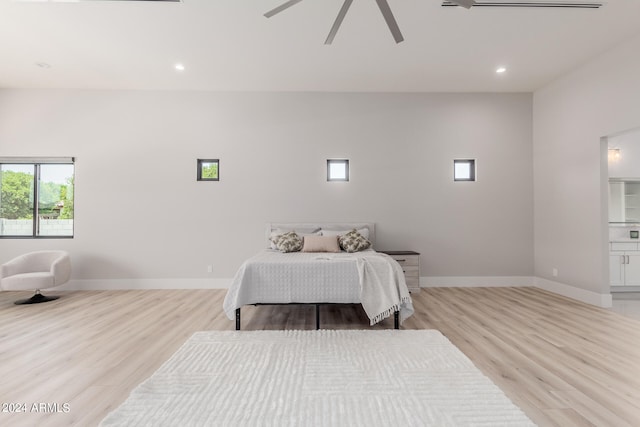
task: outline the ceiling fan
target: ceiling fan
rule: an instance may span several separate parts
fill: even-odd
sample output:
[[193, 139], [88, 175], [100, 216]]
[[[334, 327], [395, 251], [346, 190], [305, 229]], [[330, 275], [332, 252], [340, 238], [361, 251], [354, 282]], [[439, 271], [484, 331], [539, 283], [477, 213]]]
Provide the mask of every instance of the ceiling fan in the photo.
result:
[[[387, 0], [375, 0], [397, 44], [404, 40], [397, 23], [394, 17]], [[354, 0], [345, 0], [325, 41], [325, 45], [330, 45], [333, 41], [353, 1]], [[265, 13], [264, 16], [269, 18], [277, 14], [298, 3], [303, 0], [289, 0], [279, 6]], [[466, 2], [471, 0], [459, 0]]]
[[[463, 0], [447, 0], [442, 2], [442, 6], [459, 6], [468, 9], [474, 6], [530, 7], [562, 7], [585, 8], [599, 8], [603, 4], [599, 2], [583, 2], [579, 3], [574, 1], [563, 2], [553, 1], [503, 1]], [[391, 10], [387, 0], [375, 0], [378, 6], [396, 43], [404, 41], [402, 34]], [[325, 41], [325, 45], [330, 45], [333, 41], [353, 1], [354, 0], [345, 0]], [[303, 0], [288, 0], [279, 6], [265, 13], [264, 16], [269, 18], [277, 14], [302, 1]]]

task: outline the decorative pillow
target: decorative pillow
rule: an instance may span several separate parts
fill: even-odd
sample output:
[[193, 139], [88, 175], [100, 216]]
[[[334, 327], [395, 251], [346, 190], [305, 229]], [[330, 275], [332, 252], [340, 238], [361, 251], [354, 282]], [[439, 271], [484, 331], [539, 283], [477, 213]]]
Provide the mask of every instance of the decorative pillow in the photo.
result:
[[269, 237], [270, 249], [277, 249], [275, 243], [278, 237], [286, 233], [291, 231], [295, 231], [301, 239], [302, 237], [309, 235], [320, 235], [320, 228], [313, 229], [298, 230], [292, 229], [275, 229], [270, 233]]
[[291, 231], [280, 235], [274, 238], [275, 242], [275, 248], [283, 253], [300, 251], [302, 248], [302, 240], [295, 231]]
[[343, 250], [350, 253], [355, 252], [361, 251], [367, 249], [371, 246], [371, 242], [365, 238], [355, 229], [353, 229], [342, 236], [338, 237], [340, 246]]
[[338, 240], [337, 236], [320, 236], [308, 235], [303, 237], [303, 245], [302, 252], [341, 252], [340, 248], [338, 244]]

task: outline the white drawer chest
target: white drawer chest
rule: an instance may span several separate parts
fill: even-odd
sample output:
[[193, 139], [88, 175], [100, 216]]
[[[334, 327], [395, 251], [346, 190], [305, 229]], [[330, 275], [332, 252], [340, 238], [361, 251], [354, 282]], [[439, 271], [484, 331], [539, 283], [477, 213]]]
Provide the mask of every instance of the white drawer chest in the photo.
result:
[[405, 279], [408, 289], [412, 293], [420, 292], [420, 286], [419, 282], [420, 276], [420, 255], [418, 252], [410, 251], [378, 251], [387, 254], [397, 261], [401, 266], [405, 275]]

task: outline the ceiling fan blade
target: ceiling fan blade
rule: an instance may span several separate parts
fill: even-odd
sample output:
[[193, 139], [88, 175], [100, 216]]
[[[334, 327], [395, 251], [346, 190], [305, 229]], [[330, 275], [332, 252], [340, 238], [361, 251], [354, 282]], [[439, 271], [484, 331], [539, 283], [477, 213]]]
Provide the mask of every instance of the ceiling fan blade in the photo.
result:
[[377, 4], [396, 42], [396, 43], [401, 43], [404, 39], [399, 28], [387, 1], [388, 0], [376, 0]]
[[289, 0], [281, 5], [269, 11], [264, 14], [265, 17], [269, 18], [276, 14], [281, 12], [286, 9], [298, 3], [303, 0]]
[[450, 2], [462, 7], [469, 9], [470, 8], [475, 5], [475, 0], [450, 0]]
[[336, 35], [338, 30], [340, 27], [345, 16], [353, 1], [354, 0], [345, 0], [342, 7], [339, 12], [337, 17], [325, 41], [325, 45], [331, 45]]

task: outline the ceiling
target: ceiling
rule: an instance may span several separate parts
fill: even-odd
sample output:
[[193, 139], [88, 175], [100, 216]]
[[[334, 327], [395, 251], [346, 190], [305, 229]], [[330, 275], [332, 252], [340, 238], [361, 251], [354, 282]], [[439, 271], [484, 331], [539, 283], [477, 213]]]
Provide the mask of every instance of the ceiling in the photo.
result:
[[[0, 0], [0, 88], [75, 88], [232, 91], [531, 92], [640, 32], [640, 0], [607, 0], [601, 9], [519, 8], [476, 8], [442, 7], [440, 0], [388, 0], [405, 39], [401, 44], [395, 43], [374, 0], [355, 0], [331, 46], [323, 44], [344, 0], [305, 0], [269, 19], [262, 15], [285, 0], [190, 0], [162, 3], [149, 1], [27, 2]], [[184, 63], [185, 71], [174, 70], [175, 63]], [[499, 75], [494, 72], [499, 65], [508, 71]]]

